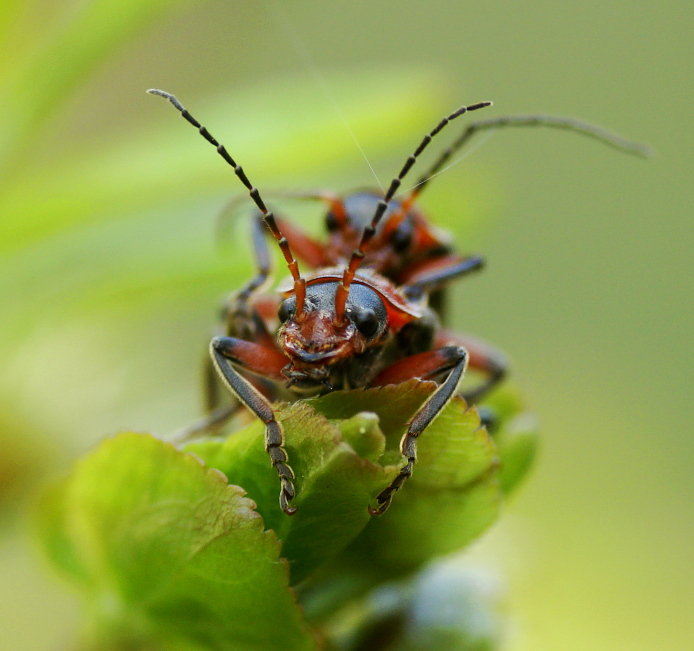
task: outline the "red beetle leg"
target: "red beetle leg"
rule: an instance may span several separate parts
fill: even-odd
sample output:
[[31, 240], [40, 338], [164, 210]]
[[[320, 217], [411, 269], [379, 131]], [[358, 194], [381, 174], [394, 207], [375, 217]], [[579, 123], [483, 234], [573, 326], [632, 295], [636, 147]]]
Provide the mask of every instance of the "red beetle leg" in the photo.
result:
[[[171, 439], [178, 444], [201, 435], [210, 434], [221, 427], [246, 404], [236, 398], [235, 394], [230, 395], [226, 390], [220, 396], [220, 378], [215, 361], [208, 353], [204, 368], [203, 386], [207, 414], [178, 432]], [[238, 343], [233, 346], [227, 346], [226, 350], [233, 361], [255, 375], [244, 378], [253, 388], [270, 402], [275, 401], [277, 381], [286, 379], [278, 371], [287, 361], [285, 357], [276, 353], [272, 339], [270, 348], [261, 345], [227, 337], [220, 340], [228, 342], [233, 341]], [[232, 403], [226, 402], [222, 397], [231, 397]]]
[[344, 201], [334, 193], [325, 191], [317, 192], [295, 192], [283, 194], [286, 198], [313, 201], [321, 201], [328, 205], [335, 220], [338, 231], [345, 231], [350, 225], [350, 221], [345, 208]]
[[418, 378], [422, 380], [432, 380], [454, 367], [459, 362], [458, 346], [446, 346], [439, 349], [416, 354], [400, 360], [387, 367], [382, 371], [370, 382], [370, 386], [384, 386], [390, 384], [399, 384], [413, 378]]
[[474, 402], [478, 400], [486, 393], [500, 383], [506, 375], [508, 370], [508, 362], [506, 357], [501, 351], [487, 343], [471, 336], [452, 332], [443, 329], [437, 333], [434, 346], [455, 345], [463, 346], [469, 352], [469, 367], [482, 373], [488, 377], [478, 386], [466, 391], [461, 394], [468, 402]]
[[258, 344], [231, 337], [216, 337], [213, 341], [213, 350], [226, 360], [235, 364], [243, 369], [274, 381], [286, 381], [286, 377], [282, 375], [281, 371], [288, 362], [287, 358], [275, 348], [268, 348]]

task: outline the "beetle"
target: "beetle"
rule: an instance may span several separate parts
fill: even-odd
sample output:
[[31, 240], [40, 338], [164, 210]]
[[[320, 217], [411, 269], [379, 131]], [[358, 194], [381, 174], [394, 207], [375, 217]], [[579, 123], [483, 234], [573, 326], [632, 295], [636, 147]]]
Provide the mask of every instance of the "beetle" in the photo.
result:
[[[469, 401], [476, 401], [503, 378], [507, 367], [502, 355], [487, 345], [442, 331], [439, 320], [441, 290], [451, 281], [483, 266], [481, 256], [456, 256], [447, 239], [432, 228], [414, 203], [428, 182], [476, 131], [507, 126], [543, 125], [577, 131], [628, 152], [643, 155], [643, 148], [583, 122], [547, 116], [521, 116], [472, 122], [401, 201], [394, 198], [408, 172], [435, 136], [458, 116], [492, 105], [488, 101], [462, 107], [445, 117], [422, 140], [383, 195], [373, 192], [355, 192], [341, 198], [326, 193], [303, 196], [325, 201], [329, 208], [325, 220], [329, 239], [326, 247], [270, 211], [259, 192], [224, 147], [183, 106], [173, 94], [155, 88], [147, 91], [165, 98], [213, 145], [246, 188], [259, 213], [253, 222], [253, 246], [259, 271], [233, 298], [225, 310], [225, 333], [210, 342], [211, 368], [227, 389], [265, 424], [265, 447], [280, 480], [279, 506], [289, 516], [297, 511], [290, 503], [295, 496], [294, 477], [285, 448], [282, 429], [271, 403], [281, 398], [297, 399], [336, 390], [399, 384], [413, 377], [436, 381], [437, 387], [414, 414], [399, 444], [406, 461], [393, 481], [376, 496], [376, 507], [367, 507], [372, 515], [384, 514], [395, 494], [411, 475], [417, 454], [417, 440], [455, 394], [469, 364], [487, 376], [478, 386], [461, 394]], [[277, 242], [291, 275], [291, 286], [271, 301], [258, 293], [270, 276], [270, 258], [262, 229], [266, 228]], [[226, 419], [234, 410], [224, 406], [214, 411], [192, 430], [203, 431]], [[315, 270], [302, 276], [294, 251]], [[211, 407], [216, 400], [209, 390]]]

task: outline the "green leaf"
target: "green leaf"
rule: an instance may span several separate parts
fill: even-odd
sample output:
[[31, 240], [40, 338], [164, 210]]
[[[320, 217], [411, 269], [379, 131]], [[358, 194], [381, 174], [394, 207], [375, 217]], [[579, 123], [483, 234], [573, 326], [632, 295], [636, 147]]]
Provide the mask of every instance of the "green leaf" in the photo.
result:
[[395, 496], [391, 508], [381, 517], [371, 517], [366, 508], [393, 479], [403, 463], [398, 444], [409, 420], [435, 389], [435, 384], [413, 380], [396, 386], [330, 393], [322, 397], [279, 407], [276, 414], [284, 428], [286, 449], [296, 476], [296, 515], [288, 517], [278, 507], [279, 482], [264, 449], [264, 426], [257, 421], [222, 440], [210, 440], [186, 445], [209, 466], [222, 470], [233, 484], [242, 485], [256, 506], [236, 486], [228, 486], [219, 472], [204, 468], [194, 457], [148, 436], [126, 434], [107, 441], [77, 464], [72, 476], [43, 500], [43, 531], [49, 556], [87, 593], [96, 624], [97, 649], [115, 642], [114, 648], [151, 643], [174, 649], [308, 649], [313, 643], [296, 606], [283, 556], [290, 562], [292, 584], [302, 582], [302, 597], [312, 621], [321, 621], [352, 597], [385, 580], [411, 573], [436, 557], [464, 547], [496, 519], [503, 493], [521, 477], [529, 459], [519, 441], [527, 440], [531, 429], [523, 424], [522, 405], [511, 390], [496, 397], [501, 413], [499, 439], [507, 474], [501, 473], [497, 445], [480, 424], [478, 414], [456, 397], [421, 435], [414, 475]]
[[[496, 446], [483, 427], [475, 410], [469, 409], [461, 398], [454, 398], [418, 440], [418, 456], [413, 475], [395, 496], [389, 510], [382, 516], [372, 519], [360, 535], [336, 562], [333, 569], [338, 572], [348, 568], [355, 573], [388, 578], [412, 571], [436, 556], [462, 548], [484, 531], [497, 517], [501, 500]], [[403, 462], [396, 450], [407, 423], [433, 390], [434, 384], [414, 380], [400, 385], [362, 391], [358, 401], [360, 409], [377, 413], [387, 441], [385, 460], [399, 457], [398, 466]], [[315, 408], [330, 418], [346, 417], [348, 410], [341, 392], [334, 392], [314, 401]]]
[[[296, 477], [295, 484], [297, 496], [293, 503], [298, 512], [290, 518], [279, 509], [279, 481], [264, 449], [264, 425], [255, 423], [223, 440], [189, 444], [186, 448], [199, 456], [209, 465], [219, 469], [235, 484], [243, 486], [256, 504], [268, 527], [274, 530], [283, 542], [283, 554], [291, 563], [292, 583], [296, 583], [343, 550], [369, 522], [368, 504], [395, 476], [397, 468], [391, 465], [382, 466], [359, 456], [349, 444], [344, 441], [338, 428], [313, 410], [305, 401], [279, 409], [277, 416], [284, 428], [286, 449]], [[342, 426], [351, 431], [360, 419], [369, 423], [369, 429], [364, 428], [365, 438], [361, 447], [369, 457], [385, 444], [383, 436], [373, 425], [373, 417], [358, 416]], [[348, 410], [359, 412], [361, 392], [341, 393]]]
[[204, 468], [197, 459], [147, 435], [123, 434], [106, 441], [76, 464], [73, 474], [43, 501], [42, 521], [47, 550], [53, 561], [86, 590], [96, 622], [97, 647], [137, 640], [137, 649], [149, 644], [157, 648], [253, 650], [313, 648], [313, 641], [304, 624], [288, 584], [287, 564], [279, 558], [279, 544], [273, 532], [263, 531], [263, 522], [240, 488], [229, 485], [218, 471]]
[[528, 473], [537, 454], [539, 443], [539, 430], [537, 421], [533, 414], [526, 411], [516, 391], [509, 387], [505, 386], [493, 394], [487, 404], [493, 409], [498, 422], [498, 427], [493, 437], [498, 449], [500, 460], [500, 469], [499, 478], [503, 492], [507, 496], [516, 489]]
[[[221, 441], [206, 441], [186, 446], [211, 466], [221, 469], [233, 483], [244, 487], [266, 521], [283, 542], [283, 553], [292, 566], [292, 583], [299, 582], [345, 550], [337, 562], [344, 569], [383, 578], [410, 572], [435, 557], [461, 548], [477, 537], [497, 518], [502, 495], [497, 447], [480, 423], [479, 416], [460, 398], [454, 398], [420, 438], [414, 475], [395, 497], [389, 512], [378, 518], [369, 518], [366, 507], [382, 489], [388, 485], [404, 462], [399, 452], [399, 442], [410, 419], [437, 386], [432, 383], [414, 380], [396, 386], [352, 391], [337, 391], [279, 409], [278, 418], [285, 428], [285, 445], [296, 476], [297, 514], [290, 518], [282, 513], [278, 504], [279, 483], [263, 448], [264, 427], [257, 422]], [[506, 418], [518, 408], [508, 406]]]
[[507, 495], [514, 491], [526, 476], [532, 465], [536, 456], [539, 442], [539, 435], [537, 422], [533, 414], [523, 413], [510, 421], [495, 437], [501, 459], [500, 480], [503, 492]]
[[[414, 569], [434, 556], [460, 548], [481, 533], [497, 516], [501, 493], [496, 475], [497, 457], [495, 445], [480, 424], [478, 416], [457, 397], [421, 436], [415, 475], [396, 496], [388, 513], [377, 519], [367, 514], [367, 506], [390, 482], [404, 461], [399, 452], [399, 442], [408, 422], [436, 386], [415, 380], [397, 386], [353, 391], [337, 391], [281, 409], [277, 414], [285, 429], [286, 448], [297, 479], [296, 515], [290, 518], [281, 513], [278, 504], [279, 483], [264, 451], [263, 428], [258, 422], [229, 437], [226, 441], [208, 441], [187, 446], [208, 464], [223, 471], [232, 483], [242, 485], [256, 502], [267, 526], [275, 530], [284, 544], [283, 553], [292, 565], [292, 583], [298, 582], [353, 542], [345, 555], [348, 564], [376, 575], [394, 575]], [[380, 465], [372, 462], [380, 454]], [[352, 445], [343, 440], [340, 429]], [[366, 458], [357, 456], [356, 447]]]
[[365, 411], [358, 413], [350, 419], [332, 421], [338, 428], [343, 438], [357, 454], [371, 461], [377, 461], [383, 454], [385, 450], [385, 438], [380, 428], [378, 416], [372, 412]]

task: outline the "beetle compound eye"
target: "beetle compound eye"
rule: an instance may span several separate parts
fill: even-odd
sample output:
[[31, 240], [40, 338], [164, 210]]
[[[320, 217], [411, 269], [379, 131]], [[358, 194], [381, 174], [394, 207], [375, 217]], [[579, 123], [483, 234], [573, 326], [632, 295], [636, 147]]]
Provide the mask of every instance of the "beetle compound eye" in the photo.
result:
[[369, 308], [358, 308], [353, 315], [354, 322], [357, 328], [362, 334], [368, 338], [373, 337], [378, 332], [379, 326], [379, 321], [375, 312]]
[[278, 312], [278, 317], [280, 322], [284, 323], [294, 315], [296, 310], [296, 300], [292, 297], [283, 301], [280, 305]]
[[383, 299], [370, 287], [361, 284], [352, 285], [350, 299], [347, 305], [346, 312], [349, 318], [359, 331], [363, 335], [369, 339], [376, 337], [379, 333], [383, 333], [388, 327], [388, 314]]
[[411, 226], [406, 223], [402, 223], [395, 231], [392, 236], [392, 243], [393, 247], [398, 253], [402, 253], [408, 250], [412, 243], [412, 239], [413, 235]]
[[332, 211], [331, 211], [326, 214], [325, 222], [326, 228], [329, 233], [332, 233], [338, 230], [338, 224], [337, 219]]

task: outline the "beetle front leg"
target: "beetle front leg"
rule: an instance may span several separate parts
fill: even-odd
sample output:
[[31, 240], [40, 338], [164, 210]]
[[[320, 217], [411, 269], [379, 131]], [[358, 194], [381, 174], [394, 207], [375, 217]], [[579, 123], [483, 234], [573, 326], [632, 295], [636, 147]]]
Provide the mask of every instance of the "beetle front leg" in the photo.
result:
[[398, 361], [380, 373], [370, 385], [381, 386], [388, 384], [398, 384], [414, 377], [425, 379], [432, 379], [447, 372], [446, 379], [427, 400], [415, 414], [401, 440], [400, 446], [401, 452], [407, 461], [393, 481], [375, 498], [379, 505], [375, 508], [368, 507], [371, 515], [381, 515], [387, 510], [395, 493], [411, 475], [417, 454], [416, 444], [419, 436], [441, 412], [448, 402], [457, 392], [468, 362], [468, 353], [462, 346], [450, 346], [411, 356]]
[[210, 350], [213, 362], [225, 386], [265, 424], [265, 448], [279, 477], [281, 485], [279, 500], [281, 509], [288, 515], [293, 515], [297, 509], [290, 507], [289, 502], [296, 496], [293, 484], [294, 474], [288, 463], [288, 457], [283, 447], [284, 441], [283, 431], [268, 400], [231, 365], [235, 364], [272, 379], [282, 379], [281, 370], [286, 364], [286, 358], [276, 350], [268, 349], [256, 344], [231, 337], [216, 337], [211, 341]]
[[[257, 269], [256, 275], [240, 290], [232, 295], [225, 301], [222, 312], [223, 334], [254, 342], [266, 347], [273, 348], [275, 344], [274, 338], [269, 334], [267, 326], [258, 309], [258, 298], [256, 294], [268, 280], [271, 270], [271, 261], [265, 237], [265, 228], [261, 216], [256, 215], [251, 222], [252, 240]], [[208, 353], [203, 368], [203, 398], [209, 426], [202, 419], [195, 431], [202, 431], [213, 429], [233, 415], [233, 410], [221, 408], [218, 375]], [[228, 416], [223, 415], [228, 412]]]

